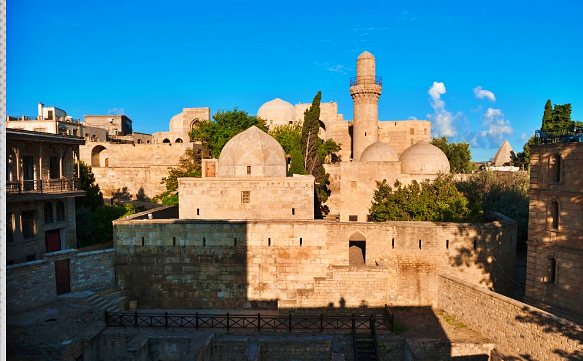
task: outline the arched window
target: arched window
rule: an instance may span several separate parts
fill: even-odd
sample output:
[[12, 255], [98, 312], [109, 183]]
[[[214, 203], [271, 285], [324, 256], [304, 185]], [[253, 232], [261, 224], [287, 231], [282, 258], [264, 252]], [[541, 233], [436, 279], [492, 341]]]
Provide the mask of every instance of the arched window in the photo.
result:
[[550, 208], [551, 224], [551, 228], [554, 229], [558, 229], [559, 227], [559, 205], [558, 201], [555, 200], [551, 202]]
[[63, 201], [57, 201], [56, 206], [56, 215], [57, 221], [64, 221], [65, 219], [65, 206]]
[[554, 257], [551, 257], [547, 258], [547, 272], [543, 280], [547, 283], [552, 283], [552, 284], [556, 283], [556, 273], [557, 263], [555, 258]]
[[183, 143], [182, 139], [181, 138], [177, 138], [175, 142], [176, 143]]
[[560, 154], [556, 154], [551, 157], [550, 162], [550, 168], [551, 173], [552, 181], [557, 183], [561, 181], [561, 169], [562, 165], [561, 158]]
[[165, 138], [163, 141], [163, 143], [171, 143], [169, 139]]
[[53, 222], [53, 206], [51, 202], [46, 202], [44, 208], [44, 222], [45, 224], [49, 224]]
[[137, 141], [138, 144], [141, 144], [142, 142], [141, 138], [140, 140], [139, 138]]
[[96, 145], [92, 150], [91, 155], [91, 166], [95, 168], [99, 167], [101, 166], [100, 161], [100, 157], [103, 157], [102, 152], [106, 150], [105, 146], [100, 145]]

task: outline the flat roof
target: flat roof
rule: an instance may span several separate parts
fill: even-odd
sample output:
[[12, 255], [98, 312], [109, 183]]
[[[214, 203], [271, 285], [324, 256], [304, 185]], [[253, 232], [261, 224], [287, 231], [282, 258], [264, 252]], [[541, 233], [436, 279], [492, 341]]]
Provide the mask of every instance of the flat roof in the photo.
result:
[[18, 140], [26, 140], [35, 141], [56, 143], [67, 144], [74, 144], [81, 145], [85, 144], [84, 138], [77, 136], [56, 134], [41, 132], [23, 130], [19, 129], [7, 128], [6, 131], [7, 140], [12, 138]]

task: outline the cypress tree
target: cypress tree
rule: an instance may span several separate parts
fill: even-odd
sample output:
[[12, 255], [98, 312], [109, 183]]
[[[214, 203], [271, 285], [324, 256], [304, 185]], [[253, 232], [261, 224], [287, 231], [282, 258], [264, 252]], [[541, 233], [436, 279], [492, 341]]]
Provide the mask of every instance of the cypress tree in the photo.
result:
[[304, 114], [304, 120], [302, 130], [302, 154], [304, 158], [304, 166], [307, 173], [315, 176], [318, 183], [318, 174], [320, 171], [321, 163], [319, 155], [319, 137], [318, 139], [319, 128], [320, 107], [321, 93], [319, 90], [313, 100], [311, 107], [306, 110]]
[[553, 109], [552, 104], [550, 99], [548, 99], [545, 105], [544, 111], [542, 119], [542, 125], [541, 129], [544, 131], [549, 131], [553, 130]]

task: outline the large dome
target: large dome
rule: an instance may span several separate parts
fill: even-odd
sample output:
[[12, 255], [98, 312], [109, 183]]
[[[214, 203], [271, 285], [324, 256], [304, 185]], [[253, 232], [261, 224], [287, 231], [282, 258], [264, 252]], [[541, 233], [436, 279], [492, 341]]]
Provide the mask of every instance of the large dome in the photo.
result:
[[257, 115], [260, 118], [266, 120], [269, 126], [276, 126], [289, 124], [295, 120], [295, 109], [293, 105], [279, 98], [277, 98], [263, 104], [259, 109]]
[[240, 133], [227, 142], [220, 154], [218, 173], [219, 177], [286, 177], [287, 171], [285, 153], [281, 145], [273, 138], [255, 126], [252, 127]]
[[409, 174], [432, 175], [440, 173], [449, 173], [450, 169], [450, 164], [445, 154], [437, 147], [427, 142], [420, 142], [406, 149], [400, 156], [401, 166], [401, 172], [404, 174]]
[[372, 144], [365, 149], [361, 155], [360, 162], [388, 162], [399, 161], [399, 157], [397, 153], [389, 144], [379, 141]]

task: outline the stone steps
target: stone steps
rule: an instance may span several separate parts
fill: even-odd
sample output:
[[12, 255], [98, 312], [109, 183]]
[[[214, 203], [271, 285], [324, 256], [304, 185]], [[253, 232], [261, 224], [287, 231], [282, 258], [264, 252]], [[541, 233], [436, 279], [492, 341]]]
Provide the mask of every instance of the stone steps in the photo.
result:
[[85, 298], [88, 303], [101, 310], [109, 312], [122, 312], [123, 306], [125, 302], [125, 296], [123, 296], [120, 290], [115, 289], [113, 290], [104, 290], [97, 292], [93, 293]]

